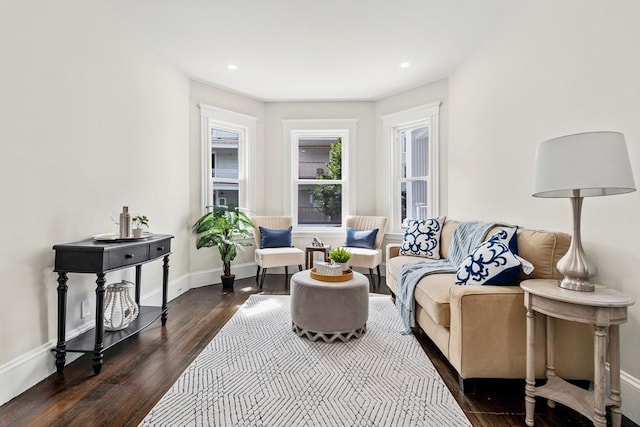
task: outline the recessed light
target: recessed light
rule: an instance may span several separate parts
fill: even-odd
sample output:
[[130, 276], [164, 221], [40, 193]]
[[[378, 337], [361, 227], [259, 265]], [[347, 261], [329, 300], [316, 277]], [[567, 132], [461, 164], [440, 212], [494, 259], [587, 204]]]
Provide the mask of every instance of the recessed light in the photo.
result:
[[227, 67], [229, 70], [234, 71], [238, 69], [238, 67], [237, 66], [233, 64], [229, 64]]
[[401, 68], [405, 69], [410, 67], [411, 65], [411, 63], [407, 62], [403, 62], [399, 64], [400, 68]]

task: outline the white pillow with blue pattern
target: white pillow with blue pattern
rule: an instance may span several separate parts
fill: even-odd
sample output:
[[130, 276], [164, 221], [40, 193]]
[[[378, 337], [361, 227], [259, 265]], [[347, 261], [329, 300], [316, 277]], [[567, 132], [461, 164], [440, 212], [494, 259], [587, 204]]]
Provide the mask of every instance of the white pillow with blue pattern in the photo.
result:
[[517, 252], [517, 227], [503, 229], [493, 235], [486, 241], [477, 246], [463, 261], [458, 268], [456, 274], [456, 285], [516, 285], [519, 281], [520, 270], [522, 269], [526, 274], [530, 274], [534, 268], [532, 264], [519, 256]]
[[440, 238], [443, 226], [445, 221], [445, 217], [440, 217], [436, 218], [431, 218], [423, 220], [410, 220], [404, 235], [400, 250], [400, 255], [420, 256], [435, 260], [440, 259]]

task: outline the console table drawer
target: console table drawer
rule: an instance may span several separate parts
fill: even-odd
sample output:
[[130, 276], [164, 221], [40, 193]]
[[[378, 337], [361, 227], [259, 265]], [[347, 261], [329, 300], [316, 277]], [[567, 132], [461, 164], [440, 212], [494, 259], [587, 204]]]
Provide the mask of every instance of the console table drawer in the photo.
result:
[[166, 239], [166, 240], [155, 242], [150, 243], [149, 248], [149, 258], [152, 259], [170, 253], [171, 247], [171, 239]]
[[131, 265], [149, 260], [149, 245], [141, 245], [143, 246], [124, 247], [120, 249], [110, 251], [108, 257], [107, 270], [129, 265]]

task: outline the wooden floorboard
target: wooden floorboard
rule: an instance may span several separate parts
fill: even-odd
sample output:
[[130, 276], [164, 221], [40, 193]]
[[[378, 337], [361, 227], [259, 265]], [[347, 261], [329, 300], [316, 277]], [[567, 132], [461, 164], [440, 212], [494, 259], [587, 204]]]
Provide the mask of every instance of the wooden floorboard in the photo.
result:
[[[63, 373], [52, 375], [30, 389], [0, 407], [0, 426], [136, 426], [250, 295], [260, 293], [253, 277], [236, 281], [234, 292], [223, 292], [220, 284], [193, 289], [170, 302], [167, 326], [162, 328], [159, 320], [140, 333], [107, 350], [104, 355], [104, 365], [99, 375], [93, 375], [91, 355], [85, 355], [66, 366]], [[425, 335], [417, 334], [418, 340], [462, 408], [474, 426], [524, 426], [524, 380], [479, 380], [472, 384], [476, 392], [465, 394], [459, 389], [457, 375], [433, 343]], [[586, 418], [560, 405], [551, 410], [542, 400], [536, 403], [535, 425], [539, 427], [558, 426], [592, 426]], [[268, 275], [262, 292], [266, 294], [287, 294], [289, 290], [283, 275]], [[627, 418], [623, 418], [623, 427], [638, 427]], [[375, 292], [388, 293], [383, 279], [382, 285]]]

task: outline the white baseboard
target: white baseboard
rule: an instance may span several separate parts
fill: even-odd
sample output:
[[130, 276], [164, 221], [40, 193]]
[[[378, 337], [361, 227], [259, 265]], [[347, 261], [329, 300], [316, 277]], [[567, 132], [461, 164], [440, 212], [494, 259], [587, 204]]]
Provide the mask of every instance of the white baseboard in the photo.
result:
[[[0, 367], [0, 406], [17, 396], [55, 372], [55, 359], [51, 349], [55, 347], [56, 341], [52, 340], [7, 363]], [[168, 289], [168, 302], [192, 288], [220, 283], [221, 269], [217, 268], [184, 275], [170, 282]], [[640, 423], [640, 406], [633, 403], [640, 402], [640, 380], [621, 370], [622, 414], [638, 425]], [[238, 278], [255, 277], [256, 267], [254, 263], [233, 264], [233, 272]], [[161, 306], [161, 289], [157, 288], [141, 297], [141, 303], [144, 305]], [[71, 339], [94, 327], [95, 322], [91, 321], [67, 333], [67, 340]], [[67, 365], [82, 355], [81, 353], [67, 353]], [[268, 273], [284, 274], [284, 269], [269, 269]]]
[[[56, 347], [57, 339], [48, 342], [8, 362], [0, 367], [0, 405], [4, 404], [52, 374], [56, 372], [55, 361], [55, 355], [51, 350]], [[170, 282], [168, 286], [168, 302], [190, 289], [190, 275], [184, 275]], [[141, 296], [141, 305], [161, 306], [162, 298], [161, 287]], [[67, 332], [67, 341], [72, 339], [95, 326], [95, 319]], [[67, 365], [82, 356], [83, 353], [69, 353], [65, 356]]]
[[623, 371], [621, 371], [621, 385], [622, 407], [622, 414], [638, 425], [640, 425], [640, 405], [637, 404], [640, 402], [640, 379], [634, 377]]

